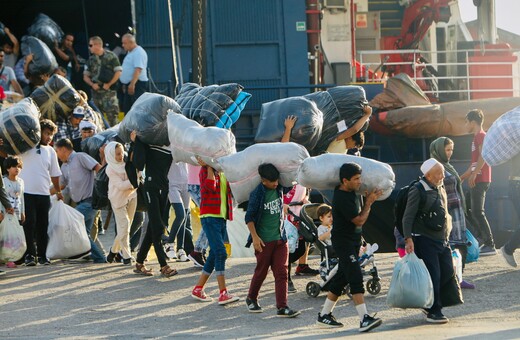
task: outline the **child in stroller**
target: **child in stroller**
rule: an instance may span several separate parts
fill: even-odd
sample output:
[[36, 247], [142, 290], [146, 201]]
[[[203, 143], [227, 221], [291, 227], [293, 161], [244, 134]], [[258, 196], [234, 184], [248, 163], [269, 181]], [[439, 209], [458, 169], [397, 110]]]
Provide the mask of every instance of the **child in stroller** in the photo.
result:
[[[293, 215], [294, 218], [300, 222], [299, 234], [308, 242], [312, 242], [320, 250], [322, 259], [320, 266], [320, 276], [323, 281], [319, 283], [311, 281], [307, 284], [306, 289], [307, 294], [312, 297], [317, 297], [321, 291], [328, 291], [328, 285], [331, 281], [338, 270], [338, 260], [331, 251], [333, 251], [332, 247], [328, 246], [326, 242], [318, 240], [318, 227], [321, 223], [318, 213], [318, 207], [322, 204], [316, 203], [304, 204], [299, 216]], [[361, 248], [360, 255], [358, 260], [365, 275], [372, 277], [366, 283], [366, 288], [369, 293], [373, 295], [379, 294], [381, 287], [380, 279], [375, 262], [374, 252], [379, 248], [377, 244], [370, 245], [363, 240], [363, 247]], [[343, 291], [349, 292], [348, 285]], [[364, 270], [371, 265], [370, 271]]]

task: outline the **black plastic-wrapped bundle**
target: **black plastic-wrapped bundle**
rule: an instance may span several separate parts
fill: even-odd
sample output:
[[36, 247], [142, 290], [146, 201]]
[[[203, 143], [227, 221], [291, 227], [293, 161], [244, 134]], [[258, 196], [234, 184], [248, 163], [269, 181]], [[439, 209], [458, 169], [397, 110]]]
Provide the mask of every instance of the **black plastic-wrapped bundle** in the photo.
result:
[[291, 136], [290, 141], [297, 143], [305, 147], [309, 152], [313, 150], [322, 133], [323, 119], [323, 115], [314, 102], [303, 97], [291, 97], [262, 104], [259, 124], [255, 138], [255, 142], [259, 143], [270, 142], [280, 142], [285, 130], [284, 121], [288, 116], [292, 115], [298, 117], [291, 132]]
[[0, 136], [3, 140], [3, 145], [0, 146], [0, 150], [12, 155], [23, 153], [35, 147], [40, 141], [41, 136], [40, 125], [40, 112], [33, 100], [29, 98], [25, 98], [0, 114]]
[[27, 30], [28, 34], [41, 40], [50, 48], [54, 48], [56, 42], [60, 43], [64, 34], [62, 30], [59, 25], [55, 22], [48, 16], [40, 12], [36, 17], [32, 24]]
[[107, 164], [105, 164], [97, 173], [95, 177], [93, 190], [92, 197], [92, 208], [99, 210], [108, 210], [110, 206], [110, 202], [108, 196], [108, 187], [109, 179], [106, 173]]
[[327, 102], [329, 97], [323, 94], [319, 98], [317, 94], [310, 94], [305, 97], [317, 96], [309, 99], [318, 102], [322, 99], [322, 104], [317, 105], [323, 109], [323, 129], [319, 140], [311, 154], [315, 155], [323, 153], [339, 134], [350, 127], [363, 116], [363, 107], [368, 104], [364, 89], [359, 86], [339, 86], [326, 90], [335, 105], [336, 112], [329, 108], [331, 104]]
[[99, 154], [99, 150], [103, 145], [115, 140], [118, 136], [118, 126], [114, 127], [96, 134], [91, 137], [84, 139], [81, 143], [81, 147], [82, 151], [88, 154], [96, 160], [100, 160]]
[[24, 36], [21, 41], [21, 47], [22, 53], [25, 57], [29, 54], [33, 54], [33, 58], [28, 67], [28, 71], [30, 74], [35, 76], [45, 74], [53, 74], [55, 70], [58, 66], [55, 56], [49, 48], [44, 42], [37, 38], [32, 36]]
[[43, 117], [56, 122], [57, 118], [60, 117], [67, 120], [71, 111], [80, 103], [80, 96], [67, 79], [59, 75], [54, 74], [43, 86], [37, 88], [30, 96], [36, 102], [39, 107]]
[[232, 105], [243, 88], [241, 85], [234, 83], [219, 85], [213, 85], [202, 87], [196, 84], [190, 83], [184, 83], [180, 92], [175, 99], [182, 109], [182, 114], [191, 119], [196, 121], [203, 126], [215, 126], [227, 109]]
[[169, 145], [168, 131], [167, 126], [167, 119], [168, 109], [176, 113], [181, 113], [181, 108], [177, 102], [171, 98], [163, 95], [152, 93], [143, 93], [133, 105], [122, 121], [119, 125], [119, 129], [118, 136], [125, 142], [130, 142], [130, 133], [135, 129], [141, 141], [146, 144], [153, 145]]

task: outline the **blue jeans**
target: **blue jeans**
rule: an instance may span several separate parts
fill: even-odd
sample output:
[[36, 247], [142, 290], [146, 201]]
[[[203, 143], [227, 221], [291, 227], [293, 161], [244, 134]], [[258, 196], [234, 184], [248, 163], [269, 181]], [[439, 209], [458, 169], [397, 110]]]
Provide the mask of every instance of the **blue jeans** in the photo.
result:
[[194, 249], [192, 238], [193, 234], [191, 224], [190, 211], [184, 209], [184, 205], [181, 203], [172, 203], [171, 206], [173, 207], [175, 214], [175, 218], [173, 222], [170, 230], [168, 239], [167, 243], [174, 243], [176, 237], [177, 239], [177, 250], [184, 249], [187, 254], [191, 253]]
[[95, 243], [90, 236], [90, 233], [93, 226], [94, 221], [97, 211], [92, 208], [92, 200], [93, 199], [89, 198], [81, 201], [77, 204], [75, 209], [81, 213], [84, 217], [85, 221], [85, 225], [87, 233], [91, 246], [91, 257], [94, 263], [102, 263], [106, 262], [106, 258], [104, 254]]
[[226, 234], [226, 220], [222, 218], [210, 217], [201, 218], [202, 227], [206, 234], [209, 242], [210, 250], [203, 269], [203, 273], [210, 275], [215, 270], [216, 275], [224, 275], [225, 269], [225, 263], [227, 256], [226, 250], [224, 245], [224, 241]]

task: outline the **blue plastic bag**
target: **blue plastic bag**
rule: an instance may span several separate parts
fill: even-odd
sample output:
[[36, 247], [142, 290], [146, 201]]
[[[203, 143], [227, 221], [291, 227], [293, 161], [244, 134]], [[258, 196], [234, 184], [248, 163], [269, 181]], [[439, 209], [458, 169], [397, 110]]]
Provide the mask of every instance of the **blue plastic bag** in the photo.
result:
[[415, 253], [410, 253], [405, 256], [396, 262], [387, 297], [387, 303], [390, 307], [401, 308], [430, 308], [433, 304], [434, 299], [433, 286], [430, 275], [423, 260], [419, 259]]
[[288, 220], [284, 220], [284, 226], [288, 244], [289, 250], [290, 253], [294, 253], [296, 249], [297, 249], [299, 236], [297, 228], [289, 221]]
[[477, 240], [467, 228], [466, 231], [466, 236], [468, 244], [467, 247], [467, 252], [466, 263], [469, 263], [478, 261], [480, 251], [479, 250], [479, 244]]

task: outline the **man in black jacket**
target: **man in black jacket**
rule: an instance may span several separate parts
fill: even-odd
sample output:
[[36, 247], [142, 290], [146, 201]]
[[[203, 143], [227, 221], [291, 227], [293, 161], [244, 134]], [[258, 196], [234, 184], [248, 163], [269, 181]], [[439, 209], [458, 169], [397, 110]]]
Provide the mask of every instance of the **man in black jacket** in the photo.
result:
[[[405, 240], [405, 249], [408, 254], [414, 252], [419, 258], [423, 260], [431, 276], [434, 292], [434, 302], [431, 308], [427, 309], [427, 322], [434, 323], [446, 323], [450, 321], [443, 315], [440, 294], [441, 288], [451, 280], [454, 274], [452, 256], [448, 241], [452, 226], [447, 207], [447, 196], [443, 185], [444, 173], [443, 165], [431, 157], [421, 165], [421, 171], [424, 175], [417, 185], [410, 188], [406, 207], [403, 217], [403, 232]], [[424, 204], [420, 204], [421, 196], [419, 190], [424, 190], [426, 198]]]

